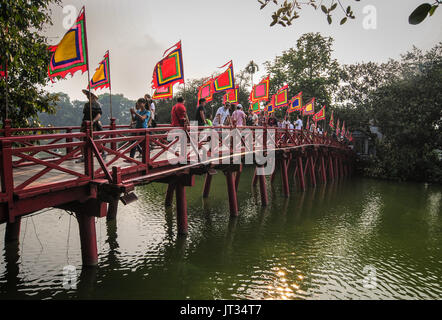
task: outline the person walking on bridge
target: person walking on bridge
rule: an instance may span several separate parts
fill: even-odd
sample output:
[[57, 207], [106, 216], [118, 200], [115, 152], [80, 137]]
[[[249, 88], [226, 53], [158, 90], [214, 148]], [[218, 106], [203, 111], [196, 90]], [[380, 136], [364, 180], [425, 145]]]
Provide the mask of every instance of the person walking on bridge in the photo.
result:
[[232, 117], [233, 123], [238, 127], [244, 126], [246, 123], [246, 116], [243, 110], [242, 109], [242, 105], [240, 104], [238, 104], [236, 108], [238, 108], [233, 112]]
[[[147, 101], [145, 99], [141, 98], [137, 100], [137, 109], [139, 110], [131, 109], [130, 110], [131, 114], [136, 123], [135, 128], [138, 129], [147, 129], [152, 119], [151, 116], [151, 111], [146, 109], [146, 105]], [[141, 155], [143, 149], [141, 145], [139, 143], [137, 146], [131, 149], [130, 154], [130, 158], [134, 158], [136, 151], [138, 150]], [[144, 135], [144, 133], [140, 133], [136, 135]]]
[[225, 105], [218, 108], [213, 123], [214, 126], [220, 126], [229, 125], [230, 123], [230, 114], [229, 109], [230, 111], [230, 105], [229, 103], [225, 103]]
[[[98, 97], [87, 89], [83, 89], [82, 92], [88, 98], [88, 102], [85, 103], [83, 109], [83, 115], [82, 122], [80, 130], [82, 132], [86, 132], [87, 128], [86, 121], [92, 121], [93, 130], [94, 132], [103, 130], [102, 124], [100, 120], [102, 116], [102, 109], [100, 104], [98, 101]], [[102, 158], [106, 160], [107, 153], [103, 151], [102, 154]], [[84, 162], [84, 156], [75, 162], [78, 163]], [[92, 113], [92, 119], [90, 118]]]
[[185, 105], [185, 101], [183, 97], [178, 97], [177, 100], [177, 104], [174, 105], [171, 112], [171, 126], [179, 127], [183, 127], [187, 124], [189, 124], [189, 119], [187, 113], [187, 111]]
[[207, 124], [208, 124], [208, 120], [206, 117], [205, 113], [206, 99], [203, 98], [199, 100], [199, 106], [197, 107], [196, 114], [195, 118], [198, 123], [198, 126], [203, 126]]

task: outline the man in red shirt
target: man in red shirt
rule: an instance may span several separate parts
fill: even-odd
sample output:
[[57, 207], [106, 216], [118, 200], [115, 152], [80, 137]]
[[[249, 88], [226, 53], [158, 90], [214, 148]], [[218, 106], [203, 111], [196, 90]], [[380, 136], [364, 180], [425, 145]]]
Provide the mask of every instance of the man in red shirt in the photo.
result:
[[183, 127], [190, 122], [189, 121], [187, 114], [186, 108], [184, 104], [184, 98], [180, 97], [177, 100], [177, 104], [173, 106], [171, 113], [171, 125], [174, 126], [179, 127]]

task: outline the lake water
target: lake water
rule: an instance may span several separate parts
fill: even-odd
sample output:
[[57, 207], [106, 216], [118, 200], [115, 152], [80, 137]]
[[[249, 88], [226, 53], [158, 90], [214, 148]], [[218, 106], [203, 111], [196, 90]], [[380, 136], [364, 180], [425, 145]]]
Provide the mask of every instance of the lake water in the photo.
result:
[[[268, 180], [269, 207], [261, 208], [259, 190], [251, 187], [252, 169], [245, 168], [238, 191], [239, 218], [230, 218], [225, 176], [220, 171], [214, 178], [209, 199], [202, 200], [203, 177], [197, 177], [195, 187], [187, 189], [189, 224], [188, 237], [177, 237], [176, 230], [175, 208], [164, 209], [165, 185], [155, 184], [135, 189], [140, 200], [127, 206], [120, 205], [117, 222], [107, 223], [105, 219], [96, 219], [99, 267], [82, 269], [78, 227], [75, 217], [56, 209], [22, 220], [20, 244], [5, 247], [3, 239], [5, 225], [0, 225], [2, 256], [0, 260], [0, 299], [7, 299], [308, 299], [442, 299], [442, 187], [423, 184], [389, 182], [357, 178], [299, 191], [292, 184], [290, 199], [283, 199], [280, 177], [275, 178], [273, 187]], [[70, 277], [63, 273], [69, 265], [76, 269]], [[63, 281], [68, 276], [70, 287], [64, 288]]]

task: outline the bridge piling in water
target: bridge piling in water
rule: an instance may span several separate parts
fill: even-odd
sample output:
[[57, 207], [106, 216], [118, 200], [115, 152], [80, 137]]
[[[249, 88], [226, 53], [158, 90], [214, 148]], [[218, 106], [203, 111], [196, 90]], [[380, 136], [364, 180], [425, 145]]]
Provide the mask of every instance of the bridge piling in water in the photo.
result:
[[178, 181], [176, 184], [175, 188], [176, 192], [176, 199], [177, 221], [177, 230], [179, 235], [186, 235], [188, 232], [187, 206], [187, 203], [185, 187], [182, 181]]
[[172, 206], [173, 199], [173, 195], [175, 190], [175, 186], [173, 182], [169, 183], [167, 188], [165, 202], [165, 206], [168, 207]]
[[210, 193], [211, 184], [212, 180], [212, 175], [208, 173], [207, 173], [205, 177], [204, 187], [203, 192], [203, 198], [208, 198]]
[[21, 217], [17, 217], [14, 222], [8, 222], [6, 226], [5, 235], [5, 243], [19, 242], [17, 241], [19, 241], [21, 222]]
[[305, 180], [303, 164], [303, 160], [301, 155], [299, 155], [297, 159], [298, 163], [298, 175], [300, 187], [302, 191], [305, 191]]
[[266, 179], [265, 175], [258, 175], [259, 185], [260, 189], [261, 201], [262, 206], [267, 206], [268, 204], [268, 196], [267, 192]]
[[108, 205], [108, 209], [106, 218], [108, 221], [115, 220], [117, 216], [118, 209], [119, 199], [118, 199], [111, 201]]
[[234, 173], [230, 170], [229, 170], [225, 172], [228, 192], [229, 203], [230, 215], [235, 217], [238, 216], [238, 211], [237, 194], [235, 186], [235, 178]]
[[283, 193], [284, 197], [289, 197], [290, 192], [289, 187], [288, 175], [287, 160], [283, 158], [281, 161], [281, 172], [283, 188]]

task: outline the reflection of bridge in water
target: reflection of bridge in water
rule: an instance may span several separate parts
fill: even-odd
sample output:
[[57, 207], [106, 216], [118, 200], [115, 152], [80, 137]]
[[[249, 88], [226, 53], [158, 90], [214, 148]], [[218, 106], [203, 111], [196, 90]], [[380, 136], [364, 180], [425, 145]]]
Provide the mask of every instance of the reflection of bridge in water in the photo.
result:
[[[119, 201], [126, 203], [136, 199], [133, 193], [134, 187], [155, 182], [168, 184], [165, 205], [170, 207], [175, 193], [176, 199], [178, 234], [186, 234], [188, 229], [186, 192], [184, 188], [194, 186], [194, 175], [206, 175], [202, 197], [209, 197], [213, 168], [225, 172], [231, 217], [238, 215], [237, 191], [243, 165], [248, 164], [256, 166], [252, 182], [254, 186], [259, 184], [261, 202], [264, 207], [268, 204], [266, 180], [264, 173], [272, 175], [271, 182], [276, 174], [274, 163], [281, 173], [284, 198], [289, 196], [289, 175], [293, 175], [300, 190], [305, 190], [306, 183], [316, 186], [318, 180], [325, 185], [328, 180], [334, 180], [350, 175], [353, 170], [353, 154], [349, 148], [331, 137], [311, 133], [307, 131], [265, 127], [251, 127], [229, 128], [230, 135], [224, 135], [212, 130], [211, 135], [204, 135], [206, 127], [198, 131], [186, 130], [173, 134], [176, 128], [163, 125], [150, 129], [129, 129], [125, 126], [116, 126], [113, 120], [107, 131], [95, 132], [79, 132], [79, 127], [15, 129], [5, 125], [0, 139], [1, 167], [0, 223], [7, 223], [5, 242], [19, 241], [21, 217], [52, 207], [75, 212], [79, 225], [83, 265], [96, 265], [98, 261], [95, 222], [95, 217], [105, 217], [109, 220], [115, 220]], [[138, 148], [141, 153], [141, 158], [132, 158], [128, 155], [133, 148]], [[108, 154], [106, 158], [101, 157], [103, 152]]]

